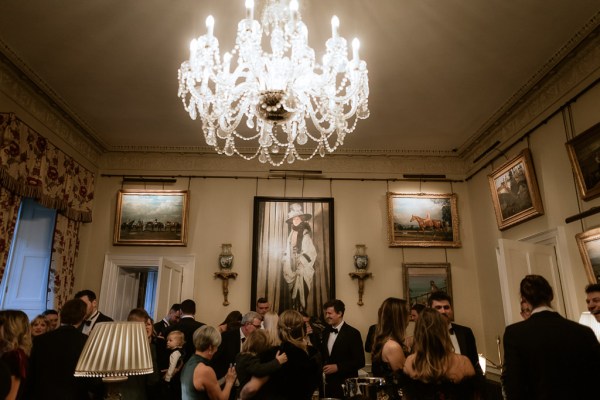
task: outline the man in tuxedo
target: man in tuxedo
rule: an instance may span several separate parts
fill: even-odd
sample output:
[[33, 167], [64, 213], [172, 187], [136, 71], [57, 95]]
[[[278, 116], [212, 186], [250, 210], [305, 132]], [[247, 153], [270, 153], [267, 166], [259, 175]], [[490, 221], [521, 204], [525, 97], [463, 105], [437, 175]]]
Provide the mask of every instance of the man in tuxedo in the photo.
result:
[[531, 315], [528, 319], [508, 326], [504, 334], [504, 352], [505, 358], [503, 378], [505, 392], [508, 400], [565, 399], [589, 399], [598, 398], [597, 380], [600, 375], [600, 344], [590, 328], [564, 318], [551, 308], [553, 297], [553, 291], [546, 279], [538, 275], [528, 275], [520, 282], [520, 294], [533, 308]]
[[344, 398], [344, 394], [341, 385], [345, 384], [346, 378], [358, 377], [358, 370], [364, 367], [365, 363], [365, 358], [363, 344], [360, 332], [348, 324], [344, 322], [345, 305], [341, 300], [335, 299], [327, 302], [323, 305], [326, 321], [329, 326], [325, 331], [323, 335], [321, 354], [323, 358], [323, 373], [325, 376], [325, 393], [321, 393], [322, 397]]
[[86, 305], [87, 309], [84, 321], [79, 328], [82, 333], [88, 336], [95, 324], [99, 322], [109, 322], [114, 320], [98, 311], [98, 303], [96, 295], [93, 291], [87, 289], [77, 292], [74, 297], [83, 301]]
[[589, 284], [585, 290], [587, 295], [586, 302], [588, 310], [596, 319], [600, 323], [600, 284], [596, 283], [597, 284]]
[[181, 303], [181, 316], [178, 323], [170, 326], [164, 331], [164, 337], [166, 338], [171, 331], [176, 330], [181, 331], [184, 335], [185, 344], [183, 348], [185, 353], [183, 356], [184, 358], [184, 364], [195, 352], [195, 347], [193, 341], [193, 335], [196, 330], [206, 324], [195, 320], [196, 309], [196, 305], [194, 301], [188, 298]]
[[452, 297], [445, 292], [439, 290], [432, 293], [428, 299], [428, 307], [436, 309], [439, 312], [446, 318], [451, 340], [455, 350], [455, 353], [464, 355], [470, 360], [477, 374], [483, 377], [483, 372], [479, 363], [475, 337], [471, 329], [465, 326], [459, 325], [453, 322], [454, 318], [452, 303]]
[[227, 373], [229, 366], [234, 363], [236, 357], [240, 352], [243, 343], [250, 334], [261, 327], [262, 318], [260, 314], [253, 311], [251, 311], [243, 315], [240, 328], [226, 331], [221, 334], [222, 341], [212, 360], [212, 364], [218, 379], [224, 377]]
[[56, 330], [50, 331], [37, 337], [33, 346], [29, 362], [29, 375], [26, 380], [28, 387], [27, 398], [36, 399], [61, 400], [79, 400], [88, 398], [86, 386], [90, 380], [86, 378], [74, 378], [74, 371], [81, 352], [88, 337], [78, 330], [85, 317], [87, 306], [81, 299], [73, 299], [66, 302], [61, 309], [60, 314], [61, 325]]
[[181, 315], [181, 304], [176, 303], [171, 306], [168, 314], [160, 321], [154, 324], [154, 330], [157, 335], [162, 337], [166, 339], [165, 332], [167, 328], [178, 323], [180, 319]]

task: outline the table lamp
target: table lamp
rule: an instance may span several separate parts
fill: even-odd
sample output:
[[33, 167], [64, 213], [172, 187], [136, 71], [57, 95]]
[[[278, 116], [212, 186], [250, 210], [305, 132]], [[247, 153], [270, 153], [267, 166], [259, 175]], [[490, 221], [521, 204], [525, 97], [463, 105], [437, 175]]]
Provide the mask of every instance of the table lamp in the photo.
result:
[[149, 374], [153, 372], [152, 358], [145, 326], [143, 322], [105, 322], [95, 324], [83, 349], [73, 374], [77, 377], [100, 378], [107, 384], [107, 392], [106, 399], [121, 399], [117, 383], [126, 381], [130, 375], [138, 375]]

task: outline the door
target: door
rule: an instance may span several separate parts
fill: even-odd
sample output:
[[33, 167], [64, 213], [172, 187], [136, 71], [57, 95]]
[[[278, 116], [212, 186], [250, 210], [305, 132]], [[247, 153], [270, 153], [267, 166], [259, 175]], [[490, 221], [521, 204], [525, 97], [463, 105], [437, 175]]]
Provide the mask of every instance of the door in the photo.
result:
[[7, 266], [7, 271], [4, 280], [5, 295], [1, 304], [2, 308], [23, 310], [31, 319], [46, 309], [46, 304], [48, 285], [48, 276], [54, 227], [55, 223], [56, 211], [42, 206], [32, 199], [24, 199], [21, 208], [14, 238], [14, 244]]
[[172, 304], [181, 302], [181, 298], [183, 279], [183, 267], [167, 259], [163, 259], [159, 269], [159, 274], [158, 278], [159, 282], [158, 288], [156, 310], [156, 319], [161, 318], [167, 314]]
[[554, 291], [554, 299], [551, 307], [565, 317], [566, 312], [561, 279], [557, 263], [556, 252], [553, 246], [503, 239], [499, 239], [499, 247], [497, 251], [499, 274], [506, 325], [521, 321], [520, 312], [520, 299], [519, 288], [521, 280], [528, 274], [535, 274], [540, 275], [547, 279]]

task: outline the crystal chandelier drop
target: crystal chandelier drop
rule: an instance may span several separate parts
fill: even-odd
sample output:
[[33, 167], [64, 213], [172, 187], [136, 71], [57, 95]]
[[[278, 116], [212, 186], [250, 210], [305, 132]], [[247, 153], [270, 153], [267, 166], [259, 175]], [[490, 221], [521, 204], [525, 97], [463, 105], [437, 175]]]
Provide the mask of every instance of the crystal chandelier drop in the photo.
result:
[[[338, 35], [339, 19], [335, 16], [331, 19], [332, 35], [326, 42], [326, 52], [320, 64], [315, 61], [315, 51], [308, 46], [308, 29], [301, 19], [297, 0], [267, 0], [260, 23], [254, 19], [254, 0], [246, 0], [246, 18], [239, 22], [235, 47], [221, 57], [217, 38], [213, 35], [214, 21], [212, 15], [206, 19], [207, 33], [193, 40], [190, 45], [190, 60], [182, 63], [179, 73], [179, 95], [192, 120], [200, 117], [206, 143], [220, 153], [229, 156], [236, 154], [247, 160], [258, 158], [260, 162], [278, 166], [285, 162], [292, 164], [295, 160], [308, 160], [318, 154], [322, 157], [327, 153], [332, 153], [343, 144], [346, 134], [354, 131], [358, 120], [369, 117], [368, 100], [368, 73], [366, 63], [358, 57], [359, 41], [355, 38], [352, 43], [352, 59], [348, 59], [347, 41]], [[263, 33], [270, 46], [270, 52], [262, 49]], [[244, 118], [246, 127], [239, 125]]]

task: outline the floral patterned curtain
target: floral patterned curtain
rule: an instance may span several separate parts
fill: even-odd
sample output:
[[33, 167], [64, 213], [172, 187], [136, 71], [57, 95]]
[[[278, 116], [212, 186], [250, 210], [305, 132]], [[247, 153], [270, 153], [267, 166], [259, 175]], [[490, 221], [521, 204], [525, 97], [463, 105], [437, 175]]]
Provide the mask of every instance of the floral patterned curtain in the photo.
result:
[[50, 307], [56, 309], [60, 309], [64, 303], [72, 297], [74, 282], [74, 268], [75, 260], [78, 254], [79, 243], [79, 239], [78, 235], [81, 222], [69, 219], [58, 213], [55, 227], [49, 278], [48, 302]]
[[0, 186], [0, 282], [3, 276], [11, 244], [18, 215], [21, 199], [19, 195], [12, 193]]
[[[46, 207], [56, 209], [59, 213], [55, 232], [51, 270], [51, 275], [54, 286], [55, 306], [61, 305], [71, 294], [73, 285], [73, 269], [78, 250], [79, 223], [91, 221], [94, 192], [94, 174], [82, 166], [19, 119], [12, 113], [0, 113], [0, 188], [16, 197], [16, 212], [2, 206], [0, 210], [0, 221], [16, 220], [21, 197], [32, 197]], [[7, 221], [6, 228], [0, 228], [0, 240], [4, 240], [4, 252], [8, 252], [14, 229], [14, 221], [11, 229]], [[6, 264], [6, 255], [0, 250], [0, 280]]]

